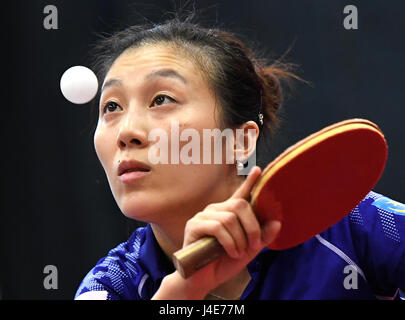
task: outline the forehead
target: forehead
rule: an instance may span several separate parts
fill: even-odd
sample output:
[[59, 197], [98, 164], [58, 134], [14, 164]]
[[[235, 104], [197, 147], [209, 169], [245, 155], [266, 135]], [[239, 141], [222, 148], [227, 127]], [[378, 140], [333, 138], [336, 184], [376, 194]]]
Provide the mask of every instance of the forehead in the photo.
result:
[[139, 79], [148, 73], [153, 70], [158, 70], [162, 68], [169, 68], [176, 71], [190, 82], [196, 85], [201, 85], [202, 80], [201, 70], [184, 53], [174, 47], [162, 44], [155, 45], [145, 45], [138, 48], [132, 48], [125, 51], [116, 59], [107, 74], [104, 81], [105, 82], [112, 78], [117, 78], [125, 81], [125, 78], [131, 78], [131, 80]]

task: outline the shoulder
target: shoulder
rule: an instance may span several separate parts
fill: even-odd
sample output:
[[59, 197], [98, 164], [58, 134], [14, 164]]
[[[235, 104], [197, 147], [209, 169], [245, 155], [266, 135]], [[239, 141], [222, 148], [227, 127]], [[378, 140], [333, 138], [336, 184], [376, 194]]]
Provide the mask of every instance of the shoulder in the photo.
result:
[[373, 191], [371, 191], [366, 196], [348, 215], [339, 222], [320, 234], [321, 237], [327, 238], [339, 243], [343, 246], [351, 244], [359, 253], [372, 249], [374, 254], [377, 250], [387, 251], [385, 250], [393, 250], [405, 245], [405, 205], [386, 196]]
[[141, 248], [145, 240], [146, 232], [146, 227], [136, 229], [128, 240], [120, 244], [116, 247], [109, 251], [107, 255], [98, 261], [96, 265], [87, 274], [80, 285], [75, 295], [75, 299], [82, 298], [87, 296], [98, 297], [101, 299], [135, 299], [137, 294], [136, 287], [144, 272], [139, 262], [139, 257]]
[[372, 234], [380, 240], [391, 242], [400, 243], [402, 238], [405, 236], [405, 205], [400, 202], [378, 193], [374, 192], [370, 192], [348, 216], [350, 223], [356, 226], [365, 233]]
[[334, 244], [339, 248], [357, 264], [357, 266], [367, 281], [370, 287], [377, 297], [394, 297], [399, 288], [405, 288], [405, 205], [384, 195], [372, 191], [340, 222], [321, 235], [327, 241]]

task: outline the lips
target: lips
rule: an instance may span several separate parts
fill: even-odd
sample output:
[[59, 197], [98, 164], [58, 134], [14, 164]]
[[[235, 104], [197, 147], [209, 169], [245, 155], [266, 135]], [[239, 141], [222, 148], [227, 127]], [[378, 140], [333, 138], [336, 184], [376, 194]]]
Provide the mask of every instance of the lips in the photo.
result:
[[142, 162], [135, 160], [123, 160], [118, 167], [117, 174], [119, 176], [121, 176], [127, 173], [134, 172], [148, 172], [150, 171], [150, 167], [146, 164]]

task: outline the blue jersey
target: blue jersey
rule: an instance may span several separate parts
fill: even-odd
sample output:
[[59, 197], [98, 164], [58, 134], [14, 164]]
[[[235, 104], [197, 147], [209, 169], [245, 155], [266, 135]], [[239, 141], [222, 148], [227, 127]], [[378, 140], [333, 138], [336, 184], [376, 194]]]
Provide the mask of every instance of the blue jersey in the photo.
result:
[[[333, 226], [300, 245], [287, 250], [275, 251], [266, 248], [253, 260], [247, 265], [251, 280], [240, 299], [400, 299], [401, 293], [400, 288], [405, 289], [405, 205], [371, 191], [350, 214]], [[136, 229], [128, 240], [110, 251], [85, 277], [75, 295], [75, 299], [150, 299], [158, 289], [163, 278], [175, 270], [173, 266], [159, 246], [149, 224], [145, 227]]]

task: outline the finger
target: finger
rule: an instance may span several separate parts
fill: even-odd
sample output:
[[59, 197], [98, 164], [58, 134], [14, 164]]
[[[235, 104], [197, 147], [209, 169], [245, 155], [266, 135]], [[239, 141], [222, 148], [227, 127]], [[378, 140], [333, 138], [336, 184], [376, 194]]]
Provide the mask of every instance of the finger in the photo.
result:
[[[259, 248], [261, 244], [261, 229], [260, 224], [250, 204], [247, 200], [241, 198], [237, 198], [233, 199], [231, 198], [224, 202], [210, 205], [206, 208], [210, 208], [214, 211], [229, 211], [235, 213], [237, 216], [244, 232], [247, 238], [248, 245], [255, 249]], [[237, 247], [240, 249], [240, 246]]]
[[[186, 228], [193, 229], [193, 230], [189, 232], [187, 238], [185, 238], [183, 246], [185, 246], [192, 242], [205, 236], [212, 236], [216, 238], [230, 257], [236, 259], [239, 257], [236, 244], [234, 239], [222, 223], [216, 220], [201, 220], [199, 221], [190, 221], [190, 223], [187, 223]], [[199, 226], [195, 226], [196, 222]]]
[[250, 192], [254, 185], [257, 179], [261, 174], [261, 170], [259, 166], [254, 166], [245, 180], [234, 193], [231, 197], [231, 199], [242, 198], [248, 200], [250, 196]]
[[206, 215], [199, 217], [203, 220], [215, 220], [220, 222], [226, 229], [233, 239], [237, 250], [238, 254], [240, 254], [247, 248], [248, 244], [248, 240], [244, 229], [239, 218], [238, 214], [233, 211], [210, 211], [205, 214]]
[[254, 249], [258, 249], [261, 244], [261, 228], [256, 216], [250, 204], [244, 200], [240, 201], [244, 201], [245, 208], [242, 210], [238, 210], [238, 218], [240, 222], [248, 240], [249, 245]]
[[265, 224], [261, 229], [261, 238], [260, 245], [258, 248], [254, 248], [250, 247], [242, 254], [241, 255], [239, 259], [250, 261], [252, 259], [257, 256], [258, 253], [264, 248], [270, 245], [277, 237], [281, 228], [281, 222], [276, 220], [274, 220]]

